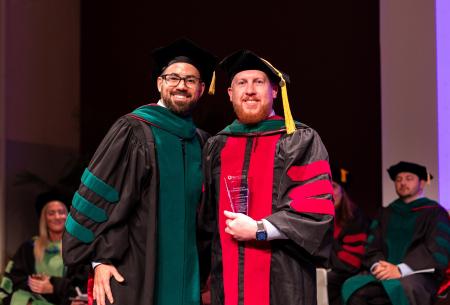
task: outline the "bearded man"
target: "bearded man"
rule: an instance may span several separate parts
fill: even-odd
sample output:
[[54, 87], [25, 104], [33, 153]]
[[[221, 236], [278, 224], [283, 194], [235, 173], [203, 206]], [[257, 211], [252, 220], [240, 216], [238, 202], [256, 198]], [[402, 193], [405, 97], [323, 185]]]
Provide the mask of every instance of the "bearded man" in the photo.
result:
[[63, 256], [66, 264], [93, 263], [95, 268], [93, 296], [97, 304], [138, 305], [200, 305], [199, 263], [196, 242], [196, 213], [202, 192], [201, 145], [206, 139], [204, 133], [196, 129], [191, 117], [191, 112], [210, 83], [217, 60], [213, 55], [186, 39], [180, 39], [167, 46], [155, 50], [153, 54], [157, 67], [157, 87], [160, 93], [160, 99], [157, 104], [145, 105], [122, 117], [115, 123], [101, 143], [81, 179], [81, 184], [73, 199], [71, 210], [66, 223], [66, 232], [63, 239]]
[[388, 169], [389, 176], [393, 180], [398, 198], [387, 207], [382, 209], [379, 218], [372, 223], [370, 235], [367, 240], [366, 256], [363, 262], [365, 273], [350, 278], [344, 283], [342, 291], [343, 298], [346, 304], [357, 305], [363, 304], [424, 305], [434, 304], [437, 289], [444, 276], [448, 265], [450, 248], [450, 227], [449, 218], [446, 210], [436, 202], [424, 197], [424, 186], [433, 178], [424, 166], [414, 163], [401, 161]]
[[[212, 241], [205, 248], [212, 258], [203, 258], [202, 262], [211, 261], [211, 305], [307, 305], [316, 304], [316, 292], [315, 265], [328, 259], [331, 247], [334, 209], [332, 199], [333, 190], [327, 152], [318, 134], [311, 128], [303, 124], [294, 122], [290, 113], [286, 87], [287, 75], [279, 71], [268, 62], [249, 50], [240, 50], [225, 58], [220, 64], [227, 74], [231, 83], [227, 91], [238, 120], [208, 140], [204, 148], [205, 196], [199, 215], [199, 226], [205, 241]], [[281, 88], [283, 99], [285, 118], [275, 115], [272, 105]]]

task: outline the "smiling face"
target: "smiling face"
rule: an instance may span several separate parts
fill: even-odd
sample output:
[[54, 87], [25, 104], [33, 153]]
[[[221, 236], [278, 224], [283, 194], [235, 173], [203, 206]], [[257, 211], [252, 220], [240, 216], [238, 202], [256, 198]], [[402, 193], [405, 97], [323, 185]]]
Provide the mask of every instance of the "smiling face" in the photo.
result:
[[396, 192], [400, 198], [406, 203], [412, 202], [413, 201], [422, 195], [423, 189], [425, 185], [425, 181], [419, 179], [419, 177], [415, 174], [407, 172], [401, 172], [397, 174], [395, 181], [395, 186]]
[[[157, 80], [157, 84], [158, 90], [161, 94], [161, 98], [165, 105], [173, 112], [180, 115], [189, 115], [196, 105], [199, 99], [203, 94], [205, 86], [204, 82], [200, 81], [193, 85], [186, 86], [186, 79], [182, 80], [175, 86], [170, 85], [160, 76]], [[163, 71], [162, 75], [172, 75], [184, 78], [192, 77], [198, 79], [200, 78], [200, 74], [197, 68], [189, 63], [178, 62], [169, 66]]]
[[228, 93], [238, 120], [244, 124], [255, 124], [266, 119], [272, 111], [273, 103], [273, 99], [276, 98], [278, 89], [277, 86], [273, 85], [265, 73], [259, 70], [245, 70], [236, 74], [233, 79], [230, 88], [228, 88]]
[[45, 217], [47, 226], [49, 232], [57, 234], [62, 233], [64, 229], [65, 223], [67, 216], [67, 210], [65, 205], [62, 202], [54, 200], [56, 201], [51, 201], [47, 203], [43, 211], [45, 213]]

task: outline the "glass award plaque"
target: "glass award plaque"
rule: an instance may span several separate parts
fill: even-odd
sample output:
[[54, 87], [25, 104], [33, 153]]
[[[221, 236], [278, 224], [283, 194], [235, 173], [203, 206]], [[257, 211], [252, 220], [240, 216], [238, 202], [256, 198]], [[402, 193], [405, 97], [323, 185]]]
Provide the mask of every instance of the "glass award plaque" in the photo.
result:
[[242, 174], [240, 175], [229, 175], [225, 177], [225, 184], [228, 197], [232, 211], [236, 213], [242, 213], [248, 215], [248, 211], [249, 195], [250, 194], [248, 185], [248, 178], [247, 174]]

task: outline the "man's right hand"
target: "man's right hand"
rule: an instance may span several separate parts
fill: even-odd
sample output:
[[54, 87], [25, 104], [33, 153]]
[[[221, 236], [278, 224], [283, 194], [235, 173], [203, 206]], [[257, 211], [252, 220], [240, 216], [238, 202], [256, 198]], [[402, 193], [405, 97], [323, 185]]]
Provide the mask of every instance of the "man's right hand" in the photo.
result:
[[94, 278], [93, 297], [96, 301], [98, 305], [106, 305], [105, 300], [105, 294], [108, 299], [110, 303], [113, 303], [114, 301], [110, 286], [110, 280], [113, 276], [115, 280], [123, 283], [124, 279], [114, 266], [105, 264], [101, 264], [96, 266], [94, 270]]
[[379, 261], [379, 263], [374, 269], [372, 273], [378, 280], [382, 280], [395, 279], [401, 278], [401, 274], [399, 269], [397, 265], [392, 264], [386, 261]]

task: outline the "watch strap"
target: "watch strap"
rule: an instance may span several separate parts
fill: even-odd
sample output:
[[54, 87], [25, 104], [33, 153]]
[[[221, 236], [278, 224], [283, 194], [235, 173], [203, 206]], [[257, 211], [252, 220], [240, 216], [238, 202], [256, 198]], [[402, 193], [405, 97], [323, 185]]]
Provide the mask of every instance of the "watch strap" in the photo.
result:
[[256, 222], [257, 224], [257, 231], [266, 231], [264, 224], [262, 221], [258, 221]]

